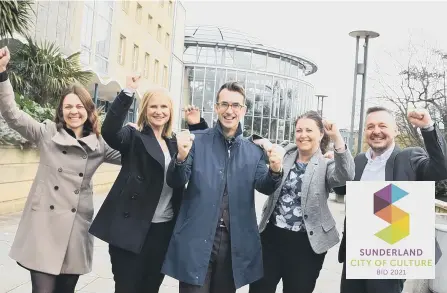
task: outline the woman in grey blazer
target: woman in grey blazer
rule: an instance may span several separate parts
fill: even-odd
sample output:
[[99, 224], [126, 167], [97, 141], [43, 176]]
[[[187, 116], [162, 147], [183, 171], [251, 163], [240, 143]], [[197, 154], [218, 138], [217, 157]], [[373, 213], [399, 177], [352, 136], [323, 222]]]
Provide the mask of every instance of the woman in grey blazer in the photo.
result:
[[[260, 280], [250, 285], [250, 293], [275, 293], [278, 282], [283, 279], [283, 293], [309, 293], [313, 291], [327, 251], [339, 242], [339, 234], [335, 226], [336, 224], [327, 204], [329, 192], [333, 187], [341, 186], [354, 178], [354, 161], [338, 129], [333, 123], [323, 122], [321, 117], [313, 110], [298, 117], [296, 124], [296, 139], [295, 144], [286, 145], [283, 164], [284, 174], [282, 185], [269, 198], [264, 206], [260, 228], [263, 253], [264, 277]], [[328, 159], [323, 156], [331, 139], [334, 144], [334, 160]]]

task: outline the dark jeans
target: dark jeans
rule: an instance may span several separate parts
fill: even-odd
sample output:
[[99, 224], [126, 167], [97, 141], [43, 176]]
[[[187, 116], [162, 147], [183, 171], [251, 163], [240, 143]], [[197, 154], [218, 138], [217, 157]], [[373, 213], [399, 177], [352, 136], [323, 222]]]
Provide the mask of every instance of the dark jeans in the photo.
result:
[[79, 275], [72, 275], [66, 274], [56, 275], [52, 275], [45, 273], [30, 270], [31, 276], [32, 289], [32, 293], [74, 293], [77, 282], [79, 278]]
[[140, 254], [137, 254], [109, 245], [109, 253], [111, 258], [112, 268], [115, 284], [115, 293], [157, 293], [163, 281], [164, 277], [161, 270], [172, 234], [175, 222], [173, 221], [162, 223], [152, 223]]
[[324, 261], [326, 253], [320, 254], [316, 254], [311, 247], [307, 234], [303, 232], [296, 232], [276, 227], [272, 224], [268, 224], [265, 230], [261, 233], [261, 237], [263, 253], [264, 277], [250, 285], [249, 293], [272, 293], [276, 292], [277, 285], [282, 278], [283, 285], [283, 293], [312, 293]]
[[393, 279], [346, 279], [346, 266], [343, 262], [343, 269], [341, 278], [340, 293], [401, 293], [403, 290], [405, 280]]
[[228, 230], [224, 227], [218, 227], [217, 229], [207, 273], [204, 285], [200, 286], [180, 282], [180, 286], [179, 293], [232, 293], [236, 292], [233, 276], [231, 253], [231, 242]]

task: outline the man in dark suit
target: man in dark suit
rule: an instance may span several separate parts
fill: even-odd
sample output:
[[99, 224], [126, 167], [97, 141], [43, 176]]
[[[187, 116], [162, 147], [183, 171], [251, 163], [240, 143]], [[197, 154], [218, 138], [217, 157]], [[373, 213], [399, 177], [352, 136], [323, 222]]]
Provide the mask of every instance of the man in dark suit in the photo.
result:
[[[412, 147], [401, 149], [395, 145], [395, 138], [398, 134], [396, 122], [391, 111], [383, 107], [373, 107], [368, 109], [365, 124], [365, 139], [370, 148], [364, 153], [355, 156], [355, 181], [437, 181], [447, 179], [447, 153], [446, 142], [426, 110], [416, 110], [408, 112], [408, 119], [412, 124], [420, 129], [427, 151], [419, 147]], [[404, 280], [392, 279], [371, 279], [367, 280], [351, 279], [346, 279], [346, 219], [345, 217], [343, 237], [340, 245], [338, 258], [340, 263], [343, 263], [343, 270], [341, 280], [341, 293], [402, 293]], [[336, 194], [346, 194], [346, 186], [333, 189]]]

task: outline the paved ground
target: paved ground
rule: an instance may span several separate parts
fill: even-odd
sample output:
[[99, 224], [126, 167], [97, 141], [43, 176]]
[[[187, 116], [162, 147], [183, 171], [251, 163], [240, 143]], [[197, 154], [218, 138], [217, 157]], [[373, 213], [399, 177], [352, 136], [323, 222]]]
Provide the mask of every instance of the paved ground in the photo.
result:
[[[9, 250], [15, 234], [20, 217], [20, 213], [0, 216], [0, 292], [17, 293], [27, 293], [31, 292], [31, 288], [28, 271], [24, 270], [8, 257]], [[109, 293], [114, 292], [114, 285], [112, 276], [107, 244], [95, 238], [95, 247], [94, 254], [93, 269], [91, 273], [80, 278], [77, 288], [77, 292], [82, 293]], [[338, 244], [328, 252], [314, 293], [339, 293], [339, 286], [341, 270], [341, 265], [337, 262]], [[336, 203], [332, 195], [329, 201], [329, 205], [337, 223], [338, 230], [342, 232], [344, 215], [344, 204]], [[159, 293], [171, 293], [178, 292], [178, 284], [176, 280], [166, 277], [161, 289]], [[409, 283], [403, 293], [426, 293], [421, 288], [417, 289], [415, 287], [424, 287], [423, 284], [416, 284]], [[259, 215], [266, 197], [258, 193], [256, 200], [256, 207]], [[103, 194], [95, 197], [95, 208], [98, 209], [104, 198]], [[248, 292], [248, 285], [238, 290], [238, 292]], [[282, 292], [282, 287], [280, 283], [276, 292]]]

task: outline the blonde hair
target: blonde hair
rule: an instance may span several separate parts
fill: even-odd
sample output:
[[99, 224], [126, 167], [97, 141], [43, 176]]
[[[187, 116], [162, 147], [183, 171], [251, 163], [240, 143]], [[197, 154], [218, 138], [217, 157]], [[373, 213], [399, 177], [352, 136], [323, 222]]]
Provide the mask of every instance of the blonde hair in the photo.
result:
[[146, 125], [151, 127], [147, 116], [147, 112], [150, 100], [155, 97], [162, 97], [167, 98], [170, 112], [170, 117], [168, 121], [164, 126], [162, 133], [162, 136], [169, 138], [173, 137], [172, 136], [173, 128], [173, 118], [174, 114], [173, 107], [173, 102], [169, 92], [161, 88], [149, 90], [144, 94], [139, 107], [139, 112], [137, 122], [138, 129], [141, 131]]

